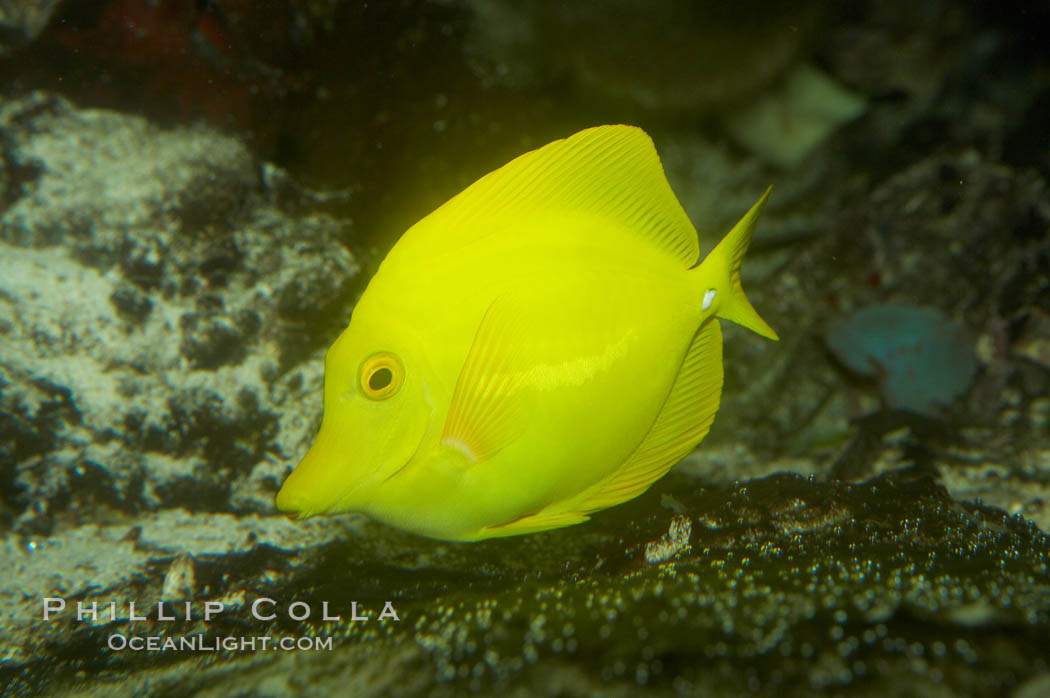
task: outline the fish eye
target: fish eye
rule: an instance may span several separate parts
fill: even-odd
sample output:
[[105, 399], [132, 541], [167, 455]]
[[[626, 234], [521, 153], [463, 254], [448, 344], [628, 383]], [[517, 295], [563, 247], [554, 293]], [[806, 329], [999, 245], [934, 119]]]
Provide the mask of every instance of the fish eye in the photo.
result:
[[384, 400], [397, 393], [404, 381], [404, 368], [399, 358], [394, 354], [387, 352], [378, 352], [365, 359], [362, 363], [359, 374], [359, 385], [365, 396], [373, 400]]
[[388, 386], [393, 381], [393, 373], [388, 367], [381, 367], [373, 372], [369, 378], [369, 388], [374, 391], [378, 391]]

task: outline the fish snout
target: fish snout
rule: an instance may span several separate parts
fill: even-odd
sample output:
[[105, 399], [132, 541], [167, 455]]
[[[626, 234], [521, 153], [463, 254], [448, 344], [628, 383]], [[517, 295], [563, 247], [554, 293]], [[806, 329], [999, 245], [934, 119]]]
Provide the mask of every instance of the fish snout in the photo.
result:
[[292, 519], [297, 520], [304, 520], [312, 515], [309, 511], [301, 492], [297, 492], [294, 487], [289, 487], [289, 481], [286, 481], [277, 494], [275, 502], [277, 509]]
[[325, 470], [311, 449], [299, 464], [288, 476], [277, 494], [275, 502], [277, 509], [292, 518], [300, 520], [324, 511], [331, 503], [326, 500], [333, 490], [331, 483], [325, 482]]
[[332, 433], [322, 428], [321, 433], [296, 467], [288, 476], [277, 494], [275, 503], [278, 510], [297, 519], [305, 519], [319, 514], [338, 513], [343, 510], [341, 505], [348, 492], [355, 489], [359, 481], [348, 473], [338, 454], [343, 451], [332, 437]]

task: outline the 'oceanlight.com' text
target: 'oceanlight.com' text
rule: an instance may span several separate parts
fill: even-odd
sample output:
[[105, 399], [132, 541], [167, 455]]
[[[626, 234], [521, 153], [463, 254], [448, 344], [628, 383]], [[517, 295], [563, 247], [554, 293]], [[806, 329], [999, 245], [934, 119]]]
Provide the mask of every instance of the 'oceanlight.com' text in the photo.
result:
[[331, 637], [281, 637], [259, 636], [237, 637], [208, 637], [202, 634], [179, 636], [147, 636], [135, 635], [127, 636], [117, 632], [108, 636], [107, 645], [111, 651], [146, 651], [155, 652], [178, 651], [213, 652], [224, 651], [229, 652], [244, 651], [253, 652], [259, 650], [299, 651], [308, 650], [333, 650], [333, 641]]

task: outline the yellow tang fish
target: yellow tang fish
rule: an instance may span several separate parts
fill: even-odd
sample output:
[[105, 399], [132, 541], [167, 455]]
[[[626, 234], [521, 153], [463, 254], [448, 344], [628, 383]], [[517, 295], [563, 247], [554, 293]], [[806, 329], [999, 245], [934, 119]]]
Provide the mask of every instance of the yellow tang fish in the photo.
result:
[[766, 337], [778, 339], [745, 298], [738, 271], [769, 190], [700, 264], [696, 231], [669, 186], [651, 139], [640, 128], [617, 125], [591, 128], [523, 155], [482, 178], [410, 228], [387, 255], [353, 311], [351, 322], [326, 353], [323, 420], [314, 444], [277, 494], [277, 508], [299, 516], [356, 511], [405, 530], [444, 540], [474, 540], [530, 533], [585, 522], [589, 514], [638, 496], [704, 439], [718, 409], [723, 378], [720, 318], [734, 321]]

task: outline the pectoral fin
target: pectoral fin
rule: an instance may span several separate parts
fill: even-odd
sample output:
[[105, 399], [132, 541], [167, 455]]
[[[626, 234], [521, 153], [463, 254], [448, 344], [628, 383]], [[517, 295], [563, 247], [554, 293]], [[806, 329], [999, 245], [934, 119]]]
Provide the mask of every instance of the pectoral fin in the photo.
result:
[[521, 434], [526, 424], [528, 372], [520, 357], [528, 336], [525, 314], [507, 296], [496, 299], [488, 308], [480, 324], [458, 379], [441, 439], [441, 444], [461, 450], [472, 464], [488, 460]]

